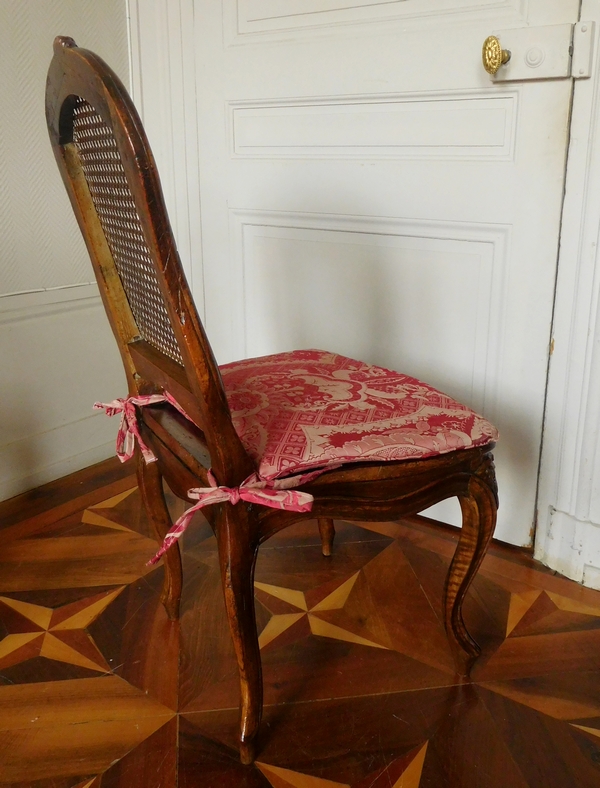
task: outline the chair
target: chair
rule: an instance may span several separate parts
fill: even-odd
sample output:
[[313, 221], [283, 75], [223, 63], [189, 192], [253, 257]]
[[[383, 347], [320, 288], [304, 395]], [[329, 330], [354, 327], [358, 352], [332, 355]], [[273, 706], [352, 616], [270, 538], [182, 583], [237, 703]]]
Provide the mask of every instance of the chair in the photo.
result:
[[[57, 37], [47, 80], [46, 107], [48, 130], [57, 162], [94, 266], [100, 290], [125, 368], [131, 400], [113, 406], [127, 409], [129, 422], [121, 433], [124, 455], [132, 454], [132, 434], [138, 432], [137, 471], [142, 500], [160, 543], [172, 527], [163, 492], [163, 478], [176, 495], [187, 501], [203, 500], [204, 510], [216, 536], [226, 608], [239, 669], [241, 695], [240, 756], [243, 763], [251, 763], [262, 710], [261, 664], [253, 602], [253, 572], [259, 545], [282, 528], [300, 520], [317, 519], [325, 555], [331, 554], [335, 517], [362, 521], [389, 520], [412, 514], [451, 496], [459, 497], [464, 525], [448, 574], [443, 599], [446, 632], [460, 672], [466, 674], [480, 650], [465, 628], [461, 612], [464, 597], [481, 563], [495, 527], [497, 495], [492, 452], [497, 433], [487, 421], [445, 395], [412, 378], [321, 351], [299, 351], [229, 364], [219, 369], [198, 316], [179, 261], [153, 159], [140, 119], [121, 81], [100, 58], [66, 37]], [[170, 617], [177, 618], [182, 581], [179, 546], [176, 542], [164, 555], [165, 575], [162, 600]]]

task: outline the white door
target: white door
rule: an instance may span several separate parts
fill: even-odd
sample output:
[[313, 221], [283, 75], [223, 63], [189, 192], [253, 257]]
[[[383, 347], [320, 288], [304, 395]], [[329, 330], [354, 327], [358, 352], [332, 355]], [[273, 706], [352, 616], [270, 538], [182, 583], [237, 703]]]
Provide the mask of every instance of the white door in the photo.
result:
[[[481, 43], [495, 30], [575, 23], [580, 0], [222, 0], [195, 0], [195, 13], [203, 262], [207, 329], [219, 361], [308, 347], [324, 348], [406, 372], [425, 380], [483, 413], [498, 426], [502, 435], [496, 453], [501, 500], [497, 537], [517, 545], [531, 544], [572, 85], [570, 78], [494, 83], [481, 67]], [[441, 519], [455, 520], [456, 509], [445, 504], [432, 513]]]

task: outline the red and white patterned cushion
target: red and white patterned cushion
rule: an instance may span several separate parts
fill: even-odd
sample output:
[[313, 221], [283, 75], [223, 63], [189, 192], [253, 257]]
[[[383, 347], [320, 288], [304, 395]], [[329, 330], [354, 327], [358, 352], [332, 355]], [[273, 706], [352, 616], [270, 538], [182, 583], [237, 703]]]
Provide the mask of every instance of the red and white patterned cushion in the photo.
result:
[[499, 433], [489, 422], [470, 409], [428, 385], [406, 375], [320, 350], [302, 350], [235, 362], [220, 367], [235, 427], [245, 448], [257, 464], [260, 479], [273, 480], [313, 469], [345, 463], [395, 461], [430, 457], [462, 449], [485, 445], [497, 439]]

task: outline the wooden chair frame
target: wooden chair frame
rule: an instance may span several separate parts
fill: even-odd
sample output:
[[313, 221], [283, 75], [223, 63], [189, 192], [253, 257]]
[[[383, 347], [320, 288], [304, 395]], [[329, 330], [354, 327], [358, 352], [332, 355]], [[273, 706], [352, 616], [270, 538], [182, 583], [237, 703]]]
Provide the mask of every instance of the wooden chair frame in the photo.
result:
[[[46, 97], [47, 122], [53, 150], [94, 267], [104, 304], [124, 363], [130, 395], [170, 392], [200, 428], [194, 426], [167, 404], [139, 409], [140, 432], [159, 460], [146, 465], [138, 450], [137, 471], [142, 500], [160, 543], [172, 524], [163, 493], [163, 477], [176, 495], [187, 501], [189, 488], [208, 486], [207, 471], [210, 467], [219, 484], [236, 487], [256, 469], [233, 427], [221, 376], [183, 274], [166, 211], [156, 168], [140, 119], [122, 83], [98, 56], [77, 46], [71, 38], [59, 37], [54, 41], [55, 54], [49, 70]], [[480, 650], [464, 625], [461, 604], [484, 556], [496, 524], [497, 494], [491, 443], [479, 448], [456, 451], [430, 459], [398, 462], [349, 464], [325, 473], [301, 489], [314, 495], [313, 512], [300, 514], [243, 503], [220, 503], [204, 510], [217, 539], [225, 603], [238, 664], [241, 690], [240, 753], [242, 763], [252, 763], [262, 709], [262, 673], [253, 599], [253, 574], [259, 545], [282, 528], [304, 519], [318, 519], [325, 556], [330, 554], [334, 536], [333, 517], [361, 521], [391, 520], [414, 514], [448, 497], [458, 496], [464, 525], [446, 580], [443, 603], [445, 629], [460, 672], [466, 674]], [[137, 325], [91, 195], [73, 136], [73, 112], [78, 96], [88, 102], [112, 130], [183, 363], [178, 363], [144, 339]], [[165, 556], [165, 578], [162, 599], [170, 618], [177, 618], [183, 577], [179, 549], [176, 544]]]

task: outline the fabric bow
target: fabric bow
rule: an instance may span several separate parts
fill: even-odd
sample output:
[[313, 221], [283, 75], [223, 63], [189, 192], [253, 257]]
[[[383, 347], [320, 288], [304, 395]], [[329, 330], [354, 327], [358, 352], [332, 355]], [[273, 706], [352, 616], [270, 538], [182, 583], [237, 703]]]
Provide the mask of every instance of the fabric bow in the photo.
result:
[[188, 421], [193, 421], [171, 395], [166, 391], [161, 395], [142, 395], [119, 398], [107, 403], [95, 402], [93, 408], [99, 410], [104, 410], [109, 417], [120, 413], [122, 414], [116, 442], [116, 453], [122, 463], [133, 457], [135, 449], [135, 440], [137, 439], [140, 450], [146, 463], [154, 462], [158, 459], [144, 441], [139, 431], [138, 420], [135, 406], [143, 406], [167, 401], [176, 408]]
[[[296, 512], [307, 512], [311, 510], [314, 499], [311, 494], [299, 491], [293, 488], [307, 483], [323, 473], [325, 469], [321, 468], [307, 473], [275, 480], [262, 480], [257, 473], [253, 473], [237, 487], [219, 486], [211, 471], [207, 472], [210, 488], [192, 488], [187, 493], [189, 497], [199, 501], [181, 515], [166, 536], [160, 549], [147, 564], [155, 564], [176, 540], [182, 536], [196, 511], [206, 506], [222, 502], [229, 502], [235, 506], [240, 500], [273, 508]], [[119, 398], [107, 403], [96, 402], [93, 408], [104, 410], [109, 417], [121, 413], [121, 420], [117, 436], [116, 453], [122, 463], [134, 456], [136, 439], [146, 464], [158, 460], [144, 441], [139, 430], [136, 406], [141, 407], [166, 401], [176, 408], [185, 418], [195, 423], [172, 396], [166, 390], [164, 394], [131, 396], [126, 398]], [[328, 471], [338, 467], [339, 465], [328, 466]]]
[[311, 494], [299, 491], [291, 488], [308, 482], [323, 473], [322, 469], [310, 473], [268, 482], [260, 479], [256, 473], [252, 474], [237, 487], [232, 488], [218, 485], [211, 471], [208, 471], [208, 479], [211, 486], [207, 488], [193, 488], [188, 491], [188, 496], [199, 501], [184, 512], [166, 536], [160, 549], [148, 563], [150, 565], [155, 564], [174, 543], [180, 538], [187, 528], [195, 512], [206, 506], [222, 502], [229, 502], [235, 505], [241, 500], [246, 502], [259, 504], [272, 508], [298, 512], [307, 512], [311, 510], [314, 498]]

